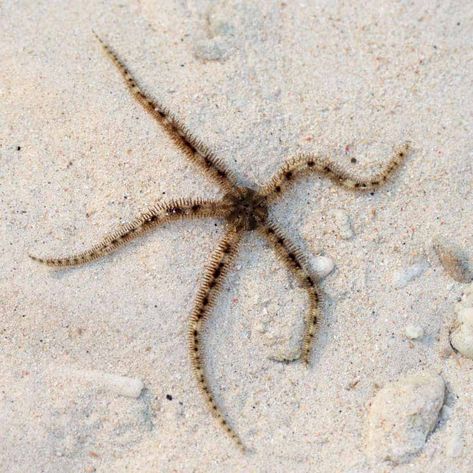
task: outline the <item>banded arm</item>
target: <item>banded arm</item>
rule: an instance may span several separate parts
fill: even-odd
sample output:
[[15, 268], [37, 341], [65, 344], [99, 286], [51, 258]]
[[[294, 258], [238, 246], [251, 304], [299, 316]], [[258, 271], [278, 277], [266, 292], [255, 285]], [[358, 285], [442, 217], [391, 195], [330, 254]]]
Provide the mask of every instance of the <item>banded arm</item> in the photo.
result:
[[199, 199], [177, 199], [164, 204], [159, 203], [142, 214], [131, 222], [121, 227], [114, 232], [105, 237], [102, 241], [93, 247], [83, 252], [74, 255], [61, 258], [40, 258], [36, 256], [29, 255], [33, 260], [50, 266], [57, 267], [77, 266], [97, 259], [114, 251], [119, 247], [158, 226], [171, 221], [186, 219], [225, 216], [226, 211], [224, 206], [218, 201], [210, 201]]
[[236, 180], [233, 174], [228, 170], [223, 161], [215, 156], [201, 140], [197, 138], [165, 107], [157, 101], [146, 96], [124, 63], [110, 46], [103, 41], [98, 35], [94, 33], [104, 50], [107, 56], [117, 68], [124, 80], [133, 98], [139, 102], [146, 111], [161, 125], [168, 135], [176, 145], [185, 155], [223, 188], [228, 191], [232, 190], [236, 184]]
[[203, 364], [201, 347], [202, 343], [201, 336], [204, 328], [204, 324], [207, 319], [221, 289], [223, 281], [233, 262], [238, 251], [242, 233], [231, 227], [226, 233], [211, 257], [211, 261], [205, 272], [203, 284], [198, 291], [193, 311], [190, 318], [189, 333], [189, 348], [193, 369], [200, 389], [213, 415], [221, 425], [226, 432], [243, 451], [245, 448], [240, 438], [228, 423], [220, 409], [217, 405], [209, 386]]
[[269, 223], [264, 226], [259, 227], [259, 231], [268, 241], [275, 250], [277, 255], [286, 265], [291, 272], [295, 275], [302, 287], [306, 288], [309, 298], [309, 309], [306, 316], [302, 343], [301, 358], [303, 362], [307, 365], [309, 361], [315, 333], [315, 329], [320, 310], [319, 306], [321, 298], [316, 285], [315, 279], [310, 273], [304, 256], [294, 243], [289, 240], [275, 224]]
[[259, 192], [270, 200], [275, 199], [299, 176], [315, 172], [320, 175], [325, 176], [341, 186], [354, 190], [368, 190], [377, 188], [384, 184], [401, 164], [407, 155], [409, 150], [409, 144], [406, 143], [397, 149], [385, 168], [371, 177], [364, 178], [353, 175], [345, 169], [340, 164], [329, 162], [326, 158], [315, 155], [301, 155], [291, 159], [284, 164], [281, 168]]

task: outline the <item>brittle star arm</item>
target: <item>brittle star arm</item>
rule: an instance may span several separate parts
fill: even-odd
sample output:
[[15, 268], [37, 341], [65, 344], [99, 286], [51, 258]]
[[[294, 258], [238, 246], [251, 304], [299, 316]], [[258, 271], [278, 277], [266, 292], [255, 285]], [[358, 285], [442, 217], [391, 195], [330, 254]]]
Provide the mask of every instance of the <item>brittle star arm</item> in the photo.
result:
[[277, 255], [287, 266], [291, 272], [295, 275], [302, 287], [306, 288], [309, 298], [309, 309], [306, 316], [302, 344], [301, 359], [307, 365], [309, 362], [317, 320], [320, 313], [320, 295], [317, 288], [315, 279], [310, 273], [304, 256], [294, 243], [285, 236], [275, 223], [269, 223], [257, 229], [268, 241], [275, 250]]
[[177, 146], [187, 157], [204, 171], [204, 173], [213, 179], [221, 186], [228, 191], [232, 190], [236, 184], [236, 180], [232, 173], [228, 170], [223, 161], [215, 156], [202, 141], [197, 138], [165, 107], [157, 101], [145, 95], [125, 64], [118, 56], [110, 46], [94, 33], [109, 58], [117, 68], [122, 76], [131, 94], [152, 117], [161, 125], [168, 135]]
[[270, 200], [276, 199], [297, 177], [311, 173], [315, 173], [327, 177], [336, 183], [344, 187], [355, 190], [367, 190], [377, 188], [385, 183], [403, 161], [407, 154], [409, 149], [409, 144], [407, 143], [396, 149], [385, 168], [373, 176], [365, 178], [353, 175], [345, 169], [340, 164], [329, 162], [326, 158], [315, 155], [300, 155], [288, 160], [275, 174], [267, 184], [259, 192]]
[[231, 226], [214, 252], [209, 265], [206, 269], [204, 276], [204, 281], [198, 292], [190, 319], [189, 334], [189, 347], [192, 364], [198, 385], [214, 416], [228, 434], [243, 451], [245, 448], [240, 438], [228, 423], [216, 403], [208, 383], [202, 360], [202, 343], [201, 336], [207, 319], [221, 289], [223, 281], [237, 254], [242, 233]]
[[62, 267], [80, 265], [95, 260], [112, 252], [126, 243], [151, 230], [157, 226], [171, 221], [194, 218], [217, 217], [223, 217], [227, 211], [223, 203], [219, 201], [212, 201], [200, 199], [177, 199], [163, 204], [159, 203], [151, 208], [129, 223], [122, 226], [112, 233], [107, 236], [99, 243], [93, 247], [83, 252], [74, 255], [61, 258], [40, 258], [30, 254], [29, 256], [34, 260], [49, 266]]

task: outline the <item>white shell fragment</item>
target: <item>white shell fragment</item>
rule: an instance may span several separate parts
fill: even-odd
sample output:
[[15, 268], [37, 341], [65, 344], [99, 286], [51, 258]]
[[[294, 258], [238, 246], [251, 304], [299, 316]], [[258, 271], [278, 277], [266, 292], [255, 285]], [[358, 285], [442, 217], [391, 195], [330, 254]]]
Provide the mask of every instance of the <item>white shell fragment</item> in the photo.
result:
[[468, 307], [459, 310], [457, 313], [457, 320], [454, 328], [451, 333], [450, 338], [453, 347], [463, 355], [469, 358], [473, 359], [473, 307]]
[[372, 402], [368, 418], [369, 425], [368, 429], [367, 452], [372, 461], [389, 461], [395, 463], [403, 463], [407, 461], [422, 449], [429, 434], [435, 428], [440, 410], [444, 402], [445, 386], [443, 379], [438, 375], [422, 373], [408, 375], [398, 381], [389, 384], [379, 391]]
[[468, 259], [462, 250], [457, 246], [439, 237], [436, 237], [433, 242], [433, 248], [445, 272], [454, 280], [461, 283], [470, 283], [473, 279], [473, 275], [468, 263]]
[[311, 264], [312, 262], [312, 267], [319, 279], [322, 279], [329, 275], [334, 269], [335, 266], [333, 261], [331, 258], [324, 256], [316, 256], [312, 258]]
[[60, 370], [61, 374], [71, 377], [78, 378], [82, 381], [92, 385], [97, 388], [103, 389], [121, 396], [138, 399], [144, 387], [143, 382], [136, 378], [132, 378], [113, 374], [96, 370], [86, 370], [74, 369], [69, 367], [65, 367]]
[[348, 240], [353, 238], [354, 234], [349, 216], [346, 212], [340, 209], [335, 209], [332, 213], [336, 229], [336, 233], [341, 239]]
[[421, 339], [424, 335], [424, 331], [422, 327], [413, 325], [407, 325], [405, 329], [405, 333], [407, 337], [408, 338], [414, 340]]
[[428, 262], [423, 259], [395, 273], [393, 277], [393, 284], [396, 289], [404, 288], [408, 283], [417, 278], [421, 276], [428, 267]]
[[461, 425], [455, 425], [452, 433], [448, 439], [446, 445], [446, 455], [451, 458], [456, 458], [461, 457], [464, 449], [463, 426]]

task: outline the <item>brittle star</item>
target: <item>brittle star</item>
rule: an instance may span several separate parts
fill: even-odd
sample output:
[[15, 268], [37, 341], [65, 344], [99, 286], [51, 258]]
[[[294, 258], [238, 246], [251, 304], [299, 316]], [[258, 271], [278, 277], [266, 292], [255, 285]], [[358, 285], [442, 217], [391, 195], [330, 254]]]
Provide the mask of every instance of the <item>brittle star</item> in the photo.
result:
[[80, 265], [97, 259], [110, 253], [127, 242], [164, 223], [190, 218], [203, 218], [216, 217], [225, 220], [225, 233], [211, 257], [210, 262], [205, 271], [202, 285], [198, 291], [189, 324], [189, 351], [197, 382], [213, 414], [225, 430], [241, 449], [246, 449], [238, 434], [229, 424], [217, 404], [207, 381], [206, 373], [202, 362], [201, 339], [203, 328], [222, 286], [224, 278], [236, 256], [242, 236], [245, 231], [256, 231], [265, 238], [307, 292], [309, 299], [309, 307], [305, 320], [300, 359], [308, 365], [319, 311], [320, 297], [316, 278], [312, 275], [305, 257], [301, 251], [270, 217], [268, 206], [282, 195], [284, 190], [299, 176], [309, 173], [315, 173], [329, 178], [337, 184], [352, 190], [365, 190], [374, 189], [385, 183], [406, 156], [410, 145], [406, 143], [398, 148], [385, 168], [370, 178], [361, 178], [346, 171], [344, 167], [318, 155], [299, 155], [287, 161], [268, 183], [257, 189], [241, 186], [233, 173], [162, 104], [146, 95], [131, 74], [128, 68], [111, 47], [96, 35], [106, 54], [121, 73], [131, 94], [162, 127], [181, 151], [224, 191], [224, 196], [219, 200], [211, 200], [183, 198], [164, 203], [159, 203], [106, 237], [91, 249], [74, 255], [61, 258], [41, 258], [30, 255], [33, 260], [52, 266], [60, 267]]

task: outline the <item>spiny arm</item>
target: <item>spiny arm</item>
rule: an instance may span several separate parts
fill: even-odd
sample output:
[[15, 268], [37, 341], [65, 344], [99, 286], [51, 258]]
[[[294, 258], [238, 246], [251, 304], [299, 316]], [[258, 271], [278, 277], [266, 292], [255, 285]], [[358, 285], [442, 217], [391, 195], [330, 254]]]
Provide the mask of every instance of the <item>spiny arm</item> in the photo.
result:
[[90, 249], [80, 253], [71, 256], [60, 258], [40, 258], [32, 255], [28, 255], [35, 261], [51, 266], [59, 267], [74, 266], [80, 265], [95, 260], [112, 252], [127, 242], [132, 240], [157, 226], [173, 220], [179, 220], [189, 218], [199, 218], [224, 216], [226, 211], [220, 202], [216, 201], [210, 201], [199, 199], [177, 199], [164, 204], [159, 203], [142, 214], [131, 222], [121, 227], [114, 232], [105, 237], [102, 241]]
[[221, 241], [212, 256], [210, 264], [205, 272], [203, 284], [198, 292], [192, 314], [190, 318], [189, 335], [189, 348], [193, 369], [200, 389], [214, 416], [228, 434], [243, 451], [244, 446], [241, 440], [234, 430], [230, 427], [216, 403], [207, 381], [202, 360], [202, 353], [201, 348], [202, 344], [201, 335], [206, 321], [220, 291], [224, 278], [228, 271], [236, 256], [241, 238], [241, 232], [236, 231], [234, 228], [230, 228]]
[[226, 190], [228, 191], [233, 189], [236, 181], [233, 175], [226, 167], [222, 160], [214, 156], [212, 152], [198, 139], [165, 107], [155, 100], [146, 96], [137, 83], [122, 60], [118, 56], [110, 46], [94, 33], [109, 58], [118, 69], [132, 95], [143, 107], [164, 129], [168, 135], [181, 151], [185, 153], [188, 158], [202, 169], [207, 175], [213, 179]]
[[270, 244], [275, 250], [277, 255], [287, 266], [290, 271], [295, 275], [302, 287], [306, 288], [309, 298], [309, 309], [306, 316], [302, 347], [301, 358], [305, 365], [309, 363], [315, 328], [320, 310], [319, 305], [320, 301], [320, 297], [315, 280], [307, 268], [308, 266], [303, 255], [296, 245], [287, 238], [275, 224], [269, 223], [264, 226], [259, 227], [259, 232], [268, 240]]
[[357, 190], [366, 190], [378, 188], [386, 182], [400, 165], [406, 157], [409, 150], [409, 144], [407, 143], [397, 149], [386, 167], [372, 177], [362, 178], [355, 176], [350, 173], [339, 164], [330, 162], [325, 158], [314, 155], [301, 155], [291, 159], [285, 163], [282, 167], [261, 190], [260, 193], [270, 199], [276, 199], [298, 176], [314, 172], [322, 176], [326, 176], [336, 183], [350, 189]]

